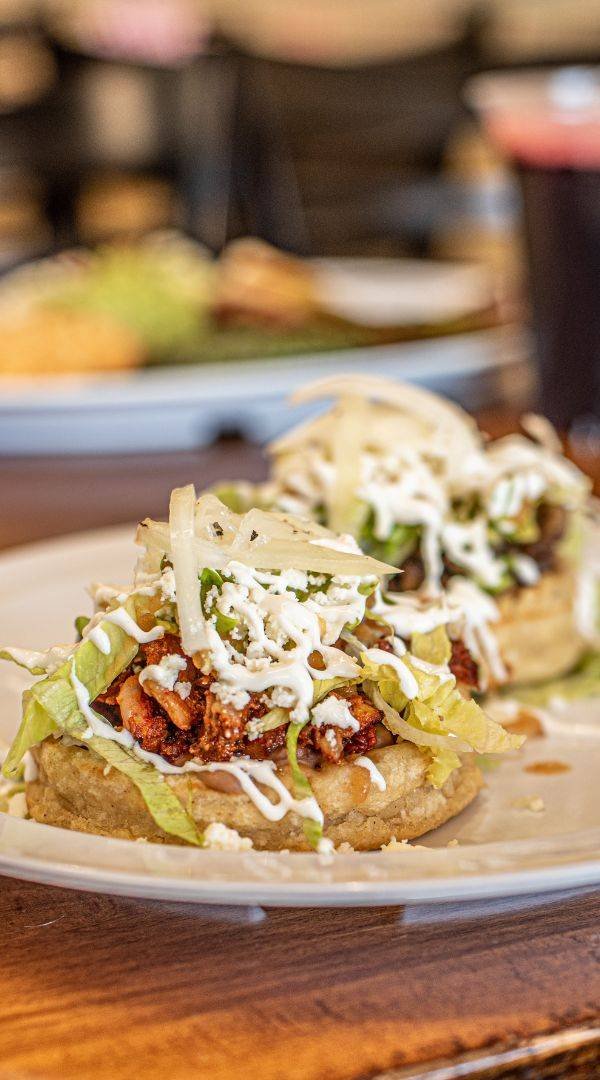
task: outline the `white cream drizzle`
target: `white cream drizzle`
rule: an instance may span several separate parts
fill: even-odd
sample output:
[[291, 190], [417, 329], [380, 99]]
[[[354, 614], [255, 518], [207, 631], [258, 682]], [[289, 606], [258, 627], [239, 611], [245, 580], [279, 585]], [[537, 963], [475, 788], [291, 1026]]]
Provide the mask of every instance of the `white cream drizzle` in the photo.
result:
[[103, 613], [102, 617], [102, 621], [113, 623], [122, 629], [127, 635], [131, 637], [140, 644], [148, 643], [156, 640], [164, 636], [164, 629], [160, 626], [156, 626], [148, 631], [143, 631], [124, 607], [120, 607], [115, 610]]
[[541, 574], [539, 567], [533, 558], [524, 554], [513, 554], [511, 560], [512, 567], [518, 580], [522, 585], [529, 586], [533, 586], [539, 581]]
[[49, 675], [54, 673], [71, 657], [76, 645], [58, 645], [42, 651], [38, 651], [15, 647], [5, 647], [4, 651], [18, 664], [30, 670], [37, 669], [44, 671]]
[[[409, 404], [394, 415], [388, 406], [364, 402], [367, 432], [356, 431], [356, 497], [372, 512], [376, 539], [387, 540], [396, 524], [421, 527], [421, 551], [425, 572], [424, 591], [429, 594], [440, 589], [444, 553], [487, 588], [496, 588], [507, 569], [505, 556], [497, 554], [486, 532], [490, 520], [506, 536], [514, 530], [514, 521], [525, 504], [550, 495], [569, 510], [579, 506], [589, 490], [585, 477], [559, 453], [516, 434], [487, 444], [471, 429], [469, 439], [462, 439], [456, 424], [449, 439], [441, 438], [434, 419], [418, 424]], [[283, 506], [301, 515], [312, 516], [320, 505], [330, 506], [337, 483], [336, 435], [345, 437], [337, 404], [336, 408], [278, 442], [274, 448], [273, 479], [266, 487], [266, 495], [277, 506]], [[484, 511], [475, 522], [458, 519], [452, 505], [476, 495]]]
[[353, 760], [353, 764], [362, 767], [369, 773], [371, 781], [379, 791], [384, 792], [387, 788], [387, 784], [384, 776], [374, 763], [369, 757], [361, 755]]
[[[363, 618], [365, 609], [365, 596], [359, 592], [360, 578], [333, 578], [327, 590], [314, 593], [302, 603], [292, 592], [281, 591], [288, 586], [280, 580], [284, 575], [273, 575], [231, 560], [223, 570], [225, 581], [211, 612], [236, 619], [238, 633], [246, 635], [247, 641], [243, 654], [235, 648], [235, 640], [221, 639], [211, 617], [206, 622], [206, 673], [213, 673], [221, 686], [250, 693], [258, 693], [281, 686], [293, 694], [291, 720], [299, 722], [307, 721], [312, 703], [314, 682], [335, 677], [354, 678], [360, 670], [355, 661], [334, 645], [344, 625]], [[308, 574], [295, 570], [288, 584], [304, 591], [308, 588]], [[312, 668], [310, 659], [312, 654], [318, 655], [323, 666]]]
[[492, 626], [500, 617], [499, 610], [493, 599], [469, 579], [459, 576], [455, 576], [449, 580], [447, 591], [450, 600], [455, 602], [462, 615], [459, 625], [461, 635], [467, 648], [475, 660], [482, 665], [480, 669], [480, 681], [483, 690], [487, 688], [487, 671], [496, 683], [504, 682], [508, 676]]
[[110, 639], [106, 631], [99, 625], [93, 627], [87, 634], [84, 628], [83, 638], [90, 641], [104, 655], [109, 655], [111, 650], [111, 644]]
[[[159, 755], [144, 750], [126, 728], [118, 731], [96, 714], [90, 706], [89, 693], [77, 675], [73, 664], [71, 669], [70, 680], [77, 698], [78, 707], [88, 724], [88, 729], [80, 736], [84, 742], [94, 736], [106, 738], [123, 746], [144, 762], [153, 765], [161, 774], [166, 775], [223, 771], [233, 775], [259, 812], [270, 821], [280, 821], [290, 810], [302, 817], [323, 823], [323, 814], [314, 796], [298, 799], [294, 798], [276, 774], [274, 762], [239, 759], [235, 761], [200, 763], [190, 761], [181, 766], [172, 765]], [[272, 801], [259, 789], [258, 784], [271, 790], [277, 797]]]
[[415, 677], [404, 662], [394, 654], [377, 648], [371, 648], [365, 651], [366, 658], [379, 665], [386, 665], [392, 668], [397, 674], [402, 692], [408, 700], [412, 700], [418, 696], [419, 688]]

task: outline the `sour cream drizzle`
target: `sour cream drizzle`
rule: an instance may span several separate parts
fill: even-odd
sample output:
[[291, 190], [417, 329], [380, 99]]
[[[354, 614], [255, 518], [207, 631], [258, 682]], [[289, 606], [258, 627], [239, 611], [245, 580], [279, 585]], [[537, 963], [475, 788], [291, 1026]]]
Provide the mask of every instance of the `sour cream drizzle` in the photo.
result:
[[71, 666], [70, 681], [76, 696], [79, 710], [88, 724], [88, 728], [82, 735], [83, 740], [96, 736], [101, 737], [117, 743], [129, 749], [135, 749], [135, 741], [130, 732], [124, 728], [119, 731], [102, 718], [91, 708], [88, 690], [78, 677], [73, 662]]
[[120, 627], [127, 635], [131, 637], [140, 644], [152, 642], [160, 638], [164, 635], [164, 628], [157, 626], [153, 627], [150, 631], [143, 631], [124, 607], [120, 607], [112, 611], [104, 613], [102, 617], [102, 621], [109, 622]]
[[92, 628], [87, 635], [84, 630], [83, 637], [91, 642], [104, 655], [109, 655], [111, 650], [111, 643], [107, 632], [99, 625]]
[[384, 792], [387, 788], [387, 784], [383, 775], [372, 760], [366, 756], [361, 755], [354, 760], [354, 764], [367, 770], [370, 775], [371, 781], [378, 789], [379, 791]]
[[398, 676], [401, 689], [404, 694], [410, 701], [418, 696], [419, 688], [415, 677], [404, 662], [394, 654], [377, 648], [371, 648], [365, 651], [365, 654], [368, 659], [379, 665], [386, 665], [393, 668]]
[[[233, 775], [259, 812], [270, 821], [280, 821], [290, 810], [302, 817], [323, 823], [323, 814], [314, 796], [301, 799], [295, 799], [276, 774], [274, 762], [243, 759], [237, 761], [206, 763], [187, 762], [181, 767], [170, 764], [159, 755], [145, 751], [126, 729], [118, 731], [96, 714], [90, 706], [89, 693], [77, 675], [73, 663], [69, 677], [76, 695], [79, 710], [90, 726], [80, 737], [85, 741], [95, 736], [106, 738], [132, 751], [140, 760], [153, 766], [163, 775], [172, 775], [222, 771]], [[272, 801], [261, 791], [257, 783], [274, 792], [276, 800]]]
[[[499, 532], [510, 536], [522, 507], [549, 495], [568, 509], [576, 509], [587, 495], [587, 481], [577, 468], [560, 455], [558, 439], [553, 449], [515, 434], [486, 445], [468, 417], [457, 409], [450, 425], [438, 430], [433, 410], [430, 416], [421, 415], [409, 402], [398, 401], [398, 384], [390, 384], [390, 401], [397, 401], [397, 411], [380, 401], [356, 398], [361, 401], [360, 423], [352, 443], [343, 447], [346, 454], [356, 453], [354, 494], [372, 516], [374, 538], [387, 541], [396, 525], [418, 526], [421, 530], [420, 549], [425, 571], [424, 592], [440, 591], [444, 553], [487, 588], [497, 588], [507, 570], [506, 557], [498, 555], [486, 532], [491, 521]], [[329, 506], [338, 481], [339, 445], [348, 436], [344, 426], [344, 398], [333, 410], [306, 424], [274, 445], [273, 479], [264, 492], [273, 505], [312, 517], [319, 506]], [[468, 505], [473, 496], [480, 509], [476, 519], [455, 516], [455, 501]]]

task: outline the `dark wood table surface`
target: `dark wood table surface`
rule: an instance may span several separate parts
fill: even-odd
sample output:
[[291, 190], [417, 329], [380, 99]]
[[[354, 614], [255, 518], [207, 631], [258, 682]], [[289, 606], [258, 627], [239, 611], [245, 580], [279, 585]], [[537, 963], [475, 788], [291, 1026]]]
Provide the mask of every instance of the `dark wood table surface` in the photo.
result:
[[[4, 1080], [83, 1078], [115, 1080], [201, 1077], [309, 1080], [363, 1080], [370, 1077], [575, 1077], [600, 1077], [600, 892], [584, 889], [567, 895], [444, 907], [325, 910], [220, 909], [85, 894], [0, 879], [0, 1077]], [[260, 451], [244, 443], [224, 442], [198, 453], [113, 458], [0, 459], [0, 547], [165, 512], [171, 486], [193, 480], [198, 488], [226, 476], [261, 477], [265, 467]]]

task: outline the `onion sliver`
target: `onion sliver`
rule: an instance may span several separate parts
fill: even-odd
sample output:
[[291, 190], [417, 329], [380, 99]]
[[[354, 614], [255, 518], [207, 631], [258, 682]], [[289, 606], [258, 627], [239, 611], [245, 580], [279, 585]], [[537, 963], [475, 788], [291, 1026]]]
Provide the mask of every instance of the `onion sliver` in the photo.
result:
[[172, 491], [170, 502], [169, 533], [170, 546], [176, 585], [178, 614], [182, 646], [188, 656], [206, 647], [206, 635], [204, 619], [202, 611], [198, 573], [198, 560], [195, 542], [195, 514], [196, 500], [194, 486], [189, 485]]

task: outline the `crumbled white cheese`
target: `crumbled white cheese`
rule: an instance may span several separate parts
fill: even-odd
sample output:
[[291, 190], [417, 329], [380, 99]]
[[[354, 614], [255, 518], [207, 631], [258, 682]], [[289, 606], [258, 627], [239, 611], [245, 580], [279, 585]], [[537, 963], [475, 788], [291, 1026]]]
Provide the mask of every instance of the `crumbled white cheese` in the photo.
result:
[[210, 690], [224, 705], [230, 705], [235, 709], [241, 711], [248, 703], [250, 699], [249, 693], [242, 689], [217, 681], [211, 683]]
[[204, 832], [203, 841], [203, 847], [207, 849], [221, 851], [247, 851], [253, 848], [253, 842], [251, 838], [247, 837], [243, 837], [234, 829], [230, 828], [219, 822], [214, 822], [209, 825]]
[[393, 851], [425, 850], [430, 850], [424, 845], [411, 843], [406, 839], [398, 841], [394, 836], [387, 844], [381, 845], [381, 850], [386, 852]]
[[290, 690], [282, 686], [278, 687], [275, 687], [269, 694], [264, 696], [268, 699], [268, 704], [273, 707], [280, 707], [286, 709], [294, 705], [294, 695]]
[[174, 572], [171, 567], [166, 567], [163, 571], [160, 580], [160, 587], [162, 599], [168, 602], [176, 603], [176, 581]]
[[336, 752], [338, 748], [337, 743], [336, 734], [332, 727], [330, 727], [325, 730], [324, 737], [329, 746], [332, 751]]
[[538, 795], [532, 796], [525, 796], [516, 800], [511, 804], [514, 809], [525, 810], [535, 813], [541, 813], [545, 811], [545, 804], [542, 798]]
[[152, 664], [142, 669], [138, 677], [139, 681], [142, 685], [147, 681], [151, 681], [164, 689], [171, 691], [173, 690], [178, 679], [180, 673], [186, 669], [187, 665], [186, 659], [178, 654], [170, 654], [161, 658], [159, 664]]
[[326, 725], [343, 729], [348, 729], [355, 732], [360, 730], [360, 724], [353, 715], [346, 700], [332, 696], [329, 696], [312, 708], [311, 720], [314, 726], [319, 727]]
[[191, 692], [192, 686], [191, 682], [185, 681], [177, 681], [174, 686], [174, 690], [182, 700], [186, 700], [189, 696]]
[[9, 816], [20, 818], [27, 818], [28, 814], [28, 810], [26, 796], [24, 792], [17, 792], [10, 797], [8, 803], [7, 812]]

